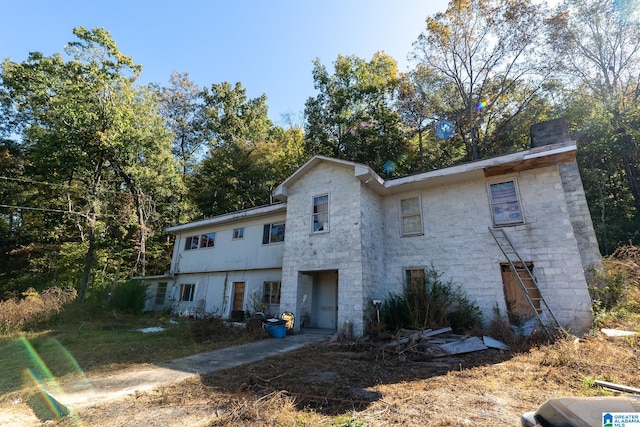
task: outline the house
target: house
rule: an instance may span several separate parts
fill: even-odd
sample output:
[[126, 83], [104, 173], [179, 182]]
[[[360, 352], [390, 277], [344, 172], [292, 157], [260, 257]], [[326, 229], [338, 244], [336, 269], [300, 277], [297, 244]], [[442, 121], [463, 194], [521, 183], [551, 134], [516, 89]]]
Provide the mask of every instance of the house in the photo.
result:
[[385, 181], [366, 165], [320, 156], [313, 157], [273, 191], [278, 203], [172, 227], [166, 230], [176, 236], [171, 269], [167, 275], [144, 278], [150, 287], [149, 310], [169, 306], [184, 314], [194, 313], [199, 303], [204, 312], [228, 318], [241, 318], [243, 311], [265, 311], [275, 315], [289, 310], [296, 318], [295, 328], [308, 327], [338, 330], [349, 322], [355, 336], [362, 335], [374, 317], [373, 300], [385, 300], [391, 292], [399, 293], [406, 282], [423, 277], [426, 268], [432, 267], [443, 274], [443, 279], [460, 286], [470, 301], [479, 306], [486, 322], [494, 318], [496, 311], [512, 319], [522, 314], [523, 292], [514, 287], [514, 278], [506, 258], [490, 230], [502, 230], [534, 276], [537, 290], [562, 326], [578, 332], [588, 329], [592, 322], [591, 303], [586, 284], [586, 275], [601, 260], [576, 161], [576, 143], [569, 138], [563, 119], [532, 125], [532, 147], [528, 150]]

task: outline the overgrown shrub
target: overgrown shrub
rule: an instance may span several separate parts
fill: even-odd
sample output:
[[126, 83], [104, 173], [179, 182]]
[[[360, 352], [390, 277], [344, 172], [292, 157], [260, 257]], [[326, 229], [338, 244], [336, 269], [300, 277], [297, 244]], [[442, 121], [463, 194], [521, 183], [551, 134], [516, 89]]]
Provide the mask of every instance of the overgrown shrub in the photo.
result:
[[61, 312], [65, 304], [75, 299], [77, 295], [76, 290], [71, 288], [64, 289], [57, 287], [52, 287], [45, 290], [40, 293], [31, 288], [21, 294], [22, 296], [0, 302], [0, 334], [7, 335], [30, 328], [47, 321]]
[[445, 282], [441, 280], [441, 274], [432, 267], [425, 270], [424, 281], [415, 281], [404, 286], [402, 295], [391, 293], [383, 305], [382, 310], [383, 320], [389, 329], [396, 330], [402, 328], [419, 329], [449, 326], [456, 332], [468, 331], [480, 327], [482, 320], [482, 314], [478, 306], [470, 302], [466, 295], [459, 286], [454, 286], [451, 281]]
[[601, 269], [593, 270], [588, 279], [589, 288], [596, 325], [601, 325], [610, 322], [623, 322], [627, 320], [640, 319], [640, 247], [634, 246], [619, 247], [611, 256], [603, 259], [603, 265]]
[[146, 287], [139, 282], [132, 280], [116, 287], [111, 297], [110, 302], [112, 308], [125, 313], [136, 314], [141, 314], [144, 308], [146, 296]]

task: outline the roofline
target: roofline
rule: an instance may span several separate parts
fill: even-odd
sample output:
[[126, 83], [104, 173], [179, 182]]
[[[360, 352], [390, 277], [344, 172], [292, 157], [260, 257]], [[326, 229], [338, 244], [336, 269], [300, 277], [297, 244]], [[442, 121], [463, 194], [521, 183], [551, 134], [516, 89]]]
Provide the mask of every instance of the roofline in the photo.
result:
[[166, 232], [175, 234], [183, 231], [210, 226], [234, 222], [251, 218], [256, 218], [277, 213], [286, 211], [286, 203], [279, 203], [253, 208], [243, 210], [217, 216], [198, 221], [177, 225], [166, 228]]
[[552, 163], [557, 164], [565, 162], [569, 159], [575, 159], [575, 155], [577, 148], [575, 141], [568, 141], [559, 143], [541, 146], [518, 152], [486, 159], [479, 160], [399, 178], [391, 179], [384, 182], [384, 186], [385, 190], [397, 189], [405, 185], [437, 179], [444, 180], [450, 179], [455, 176], [459, 176], [468, 174], [481, 173], [486, 177], [496, 175], [492, 170], [506, 165], [526, 162], [545, 158], [558, 159]]
[[318, 164], [323, 162], [332, 163], [336, 165], [348, 168], [353, 169], [354, 175], [364, 183], [370, 182], [374, 185], [383, 186], [384, 180], [372, 169], [366, 165], [350, 161], [328, 157], [321, 155], [315, 155], [281, 183], [273, 192], [274, 197], [279, 200], [286, 201], [288, 194], [288, 187], [296, 181], [309, 170]]

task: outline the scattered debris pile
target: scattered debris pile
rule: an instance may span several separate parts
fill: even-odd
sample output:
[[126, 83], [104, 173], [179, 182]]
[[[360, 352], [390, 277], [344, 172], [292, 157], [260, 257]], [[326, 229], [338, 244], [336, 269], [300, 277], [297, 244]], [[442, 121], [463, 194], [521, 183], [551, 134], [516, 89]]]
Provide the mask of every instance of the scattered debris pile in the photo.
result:
[[[497, 340], [487, 336], [480, 337], [469, 335], [453, 334], [450, 327], [435, 330], [429, 329], [419, 331], [402, 329], [394, 336], [392, 341], [374, 342], [368, 337], [357, 339], [354, 345], [377, 347], [382, 352], [384, 357], [395, 356], [401, 361], [409, 359], [434, 359], [453, 355], [486, 350], [490, 348], [501, 350], [508, 350], [508, 346]], [[332, 341], [339, 341], [342, 337], [336, 333]]]

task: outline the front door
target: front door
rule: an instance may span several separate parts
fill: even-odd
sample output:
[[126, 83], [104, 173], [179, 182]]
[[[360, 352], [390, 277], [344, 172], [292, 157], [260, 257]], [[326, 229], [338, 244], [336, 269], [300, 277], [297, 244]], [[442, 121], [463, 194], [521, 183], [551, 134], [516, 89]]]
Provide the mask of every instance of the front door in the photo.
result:
[[337, 330], [337, 312], [338, 308], [337, 299], [338, 275], [337, 271], [318, 272], [315, 277], [313, 291], [313, 310], [311, 317], [312, 321], [310, 326], [318, 328]]
[[245, 286], [245, 282], [234, 282], [233, 285], [234, 288], [232, 304], [232, 312], [231, 314], [232, 320], [238, 321], [243, 319], [244, 315], [244, 302]]

